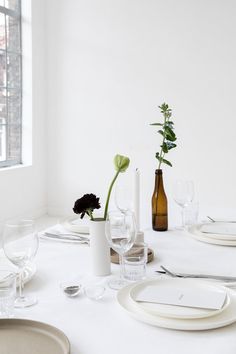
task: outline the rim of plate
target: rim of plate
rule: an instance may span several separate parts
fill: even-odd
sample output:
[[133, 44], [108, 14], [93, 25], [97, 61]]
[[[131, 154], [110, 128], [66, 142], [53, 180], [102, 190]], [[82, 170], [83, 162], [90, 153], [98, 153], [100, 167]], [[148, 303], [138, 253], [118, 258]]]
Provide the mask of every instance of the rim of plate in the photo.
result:
[[[198, 226], [198, 232], [203, 236], [207, 236], [207, 237], [221, 240], [232, 241], [236, 241], [236, 235], [230, 234], [225, 234], [209, 233], [201, 231], [201, 230], [204, 225], [213, 225], [213, 223], [208, 223], [202, 223], [194, 226]], [[217, 222], [217, 224], [223, 225], [227, 224], [224, 222]]]
[[236, 246], [236, 240], [227, 240], [219, 239], [211, 237], [208, 237], [207, 234], [204, 234], [198, 229], [199, 225], [192, 225], [187, 228], [187, 233], [191, 235], [191, 237], [199, 241], [200, 241], [211, 244], [225, 246]]
[[153, 315], [135, 307], [131, 300], [129, 296], [129, 292], [133, 285], [133, 283], [119, 290], [117, 294], [117, 300], [119, 304], [124, 310], [124, 311], [129, 313], [130, 316], [137, 320], [150, 325], [158, 327], [172, 329], [177, 330], [192, 331], [196, 331], [213, 329], [223, 327], [231, 324], [236, 322], [236, 295], [235, 291], [231, 290], [230, 288], [226, 289], [231, 301], [227, 309], [217, 315], [205, 318], [193, 319], [179, 319], [169, 318]]
[[[165, 278], [163, 279], [156, 279], [145, 281], [141, 283], [134, 285], [129, 294], [131, 300], [134, 304], [142, 309], [147, 312], [152, 314], [168, 318], [188, 319], [192, 319], [205, 318], [217, 315], [221, 312], [226, 310], [230, 303], [230, 298], [224, 286], [214, 283], [208, 283], [204, 281], [199, 280], [187, 279], [169, 279]], [[180, 283], [188, 283], [201, 286], [205, 288], [207, 286], [211, 288], [222, 289], [226, 292], [226, 299], [221, 309], [215, 310], [196, 308], [172, 305], [149, 303], [135, 301], [133, 292], [137, 291], [146, 285], [150, 285], [161, 282], [167, 283], [171, 282]], [[183, 312], [181, 315], [181, 309]], [[152, 306], [154, 307], [152, 310]]]
[[83, 234], [89, 234], [89, 226], [84, 224], [82, 226], [83, 220], [81, 221], [81, 225], [78, 224], [78, 225], [71, 223], [75, 220], [81, 220], [80, 218], [75, 216], [71, 216], [64, 219], [61, 223], [61, 225], [65, 227], [68, 230], [74, 232], [82, 233]]

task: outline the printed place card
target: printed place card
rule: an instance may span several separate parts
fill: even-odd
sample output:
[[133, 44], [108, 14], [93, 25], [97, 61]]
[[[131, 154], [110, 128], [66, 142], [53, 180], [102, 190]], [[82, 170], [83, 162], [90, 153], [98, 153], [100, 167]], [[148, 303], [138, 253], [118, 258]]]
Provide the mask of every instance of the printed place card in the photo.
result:
[[216, 310], [221, 309], [225, 302], [227, 294], [223, 289], [216, 290], [211, 288], [200, 288], [198, 289], [189, 287], [167, 286], [162, 287], [153, 285], [149, 285], [135, 294], [134, 300], [140, 302], [148, 302], [162, 304], [196, 308], [209, 309]]

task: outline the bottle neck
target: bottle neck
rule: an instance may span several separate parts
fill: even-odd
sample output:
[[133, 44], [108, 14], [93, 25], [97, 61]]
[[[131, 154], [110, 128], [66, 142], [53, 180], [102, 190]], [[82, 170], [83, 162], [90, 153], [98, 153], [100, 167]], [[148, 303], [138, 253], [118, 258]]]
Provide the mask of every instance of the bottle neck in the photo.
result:
[[163, 184], [162, 170], [158, 169], [155, 172], [155, 190], [159, 190], [162, 189], [162, 190], [164, 189]]

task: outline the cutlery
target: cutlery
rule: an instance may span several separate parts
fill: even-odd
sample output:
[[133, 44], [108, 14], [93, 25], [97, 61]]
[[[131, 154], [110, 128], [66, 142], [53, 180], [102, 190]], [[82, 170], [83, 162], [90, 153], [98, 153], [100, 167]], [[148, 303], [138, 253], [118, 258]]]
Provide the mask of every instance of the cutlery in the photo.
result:
[[64, 236], [70, 236], [78, 238], [87, 239], [88, 241], [88, 238], [86, 236], [78, 234], [79, 233], [72, 233], [56, 232], [52, 232], [46, 231], [45, 230], [44, 235], [49, 235]]
[[160, 267], [164, 270], [162, 271], [155, 271], [158, 273], [163, 274], [167, 274], [173, 277], [186, 278], [199, 278], [212, 279], [219, 280], [227, 282], [231, 282], [230, 281], [234, 282], [236, 281], [236, 277], [224, 276], [213, 275], [205, 274], [196, 274], [180, 273], [176, 273], [167, 269], [166, 267], [162, 266]]
[[225, 223], [236, 223], [236, 221], [234, 220], [215, 220], [211, 217], [209, 216], [207, 216], [208, 219], [214, 223], [218, 222]]
[[55, 234], [46, 232], [42, 235], [45, 237], [51, 239], [49, 238], [56, 239], [67, 240], [74, 241], [78, 241], [78, 243], [82, 243], [89, 244], [89, 240], [88, 238], [70, 234]]
[[215, 222], [215, 220], [209, 216], [206, 217], [210, 220], [210, 221]]

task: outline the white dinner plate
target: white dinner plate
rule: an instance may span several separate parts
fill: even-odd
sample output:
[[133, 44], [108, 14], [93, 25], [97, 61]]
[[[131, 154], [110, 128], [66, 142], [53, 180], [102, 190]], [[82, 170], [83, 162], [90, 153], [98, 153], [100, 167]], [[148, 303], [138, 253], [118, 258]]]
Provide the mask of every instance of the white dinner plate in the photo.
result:
[[236, 240], [232, 240], [220, 239], [216, 236], [220, 236], [215, 234], [214, 235], [217, 237], [213, 237], [213, 234], [210, 234], [205, 233], [201, 232], [201, 228], [202, 224], [198, 224], [200, 225], [194, 225], [187, 228], [188, 233], [195, 239], [199, 241], [200, 241], [212, 244], [226, 246], [236, 246]]
[[187, 279], [181, 279], [177, 278], [175, 279], [161, 279], [146, 281], [133, 286], [133, 287], [130, 291], [130, 297], [137, 306], [146, 311], [154, 315], [162, 316], [170, 318], [189, 319], [204, 318], [216, 315], [225, 310], [229, 306], [230, 302], [230, 298], [227, 293], [225, 302], [221, 309], [216, 310], [199, 308], [187, 307], [171, 305], [154, 303], [144, 302], [140, 302], [135, 300], [138, 294], [142, 291], [147, 287], [154, 286], [156, 290], [160, 289], [160, 291], [167, 290], [167, 291], [172, 287], [185, 287], [187, 286], [191, 288], [191, 290], [196, 290], [196, 292], [200, 289], [204, 289], [213, 291], [224, 290], [226, 289], [219, 285], [213, 284], [209, 282], [199, 280]]
[[192, 331], [213, 329], [226, 326], [231, 324], [236, 321], [236, 292], [230, 289], [226, 289], [227, 293], [230, 298], [230, 303], [228, 307], [223, 311], [217, 315], [205, 318], [193, 319], [178, 319], [163, 317], [149, 313], [140, 308], [138, 308], [133, 302], [130, 297], [130, 291], [134, 285], [132, 284], [125, 287], [118, 291], [117, 296], [117, 300], [120, 306], [125, 310], [134, 318], [144, 323], [159, 327], [178, 330]]
[[82, 219], [78, 216], [72, 216], [74, 217], [69, 217], [64, 220], [61, 224], [64, 228], [68, 230], [73, 232], [85, 234], [89, 234], [89, 219], [85, 219], [85, 218]]

